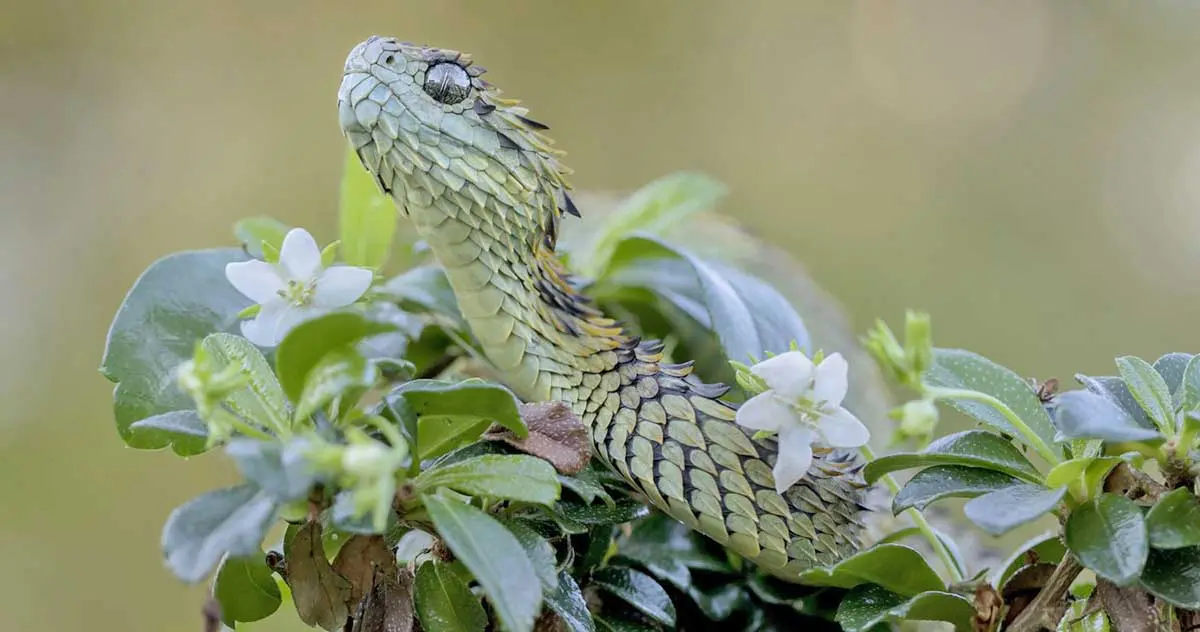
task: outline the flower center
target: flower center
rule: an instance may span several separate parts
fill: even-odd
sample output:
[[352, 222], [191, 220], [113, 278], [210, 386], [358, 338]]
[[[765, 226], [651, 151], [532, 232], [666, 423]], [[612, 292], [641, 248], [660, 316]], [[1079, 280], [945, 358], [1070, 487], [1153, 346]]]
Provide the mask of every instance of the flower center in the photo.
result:
[[304, 307], [310, 304], [314, 296], [316, 282], [313, 280], [306, 283], [298, 281], [292, 280], [288, 282], [287, 287], [280, 291], [280, 295], [293, 305], [297, 307]]
[[818, 421], [823, 415], [822, 406], [823, 402], [816, 402], [806, 397], [801, 397], [793, 400], [780, 398], [786, 405], [794, 411], [799, 419], [808, 425], [815, 427]]

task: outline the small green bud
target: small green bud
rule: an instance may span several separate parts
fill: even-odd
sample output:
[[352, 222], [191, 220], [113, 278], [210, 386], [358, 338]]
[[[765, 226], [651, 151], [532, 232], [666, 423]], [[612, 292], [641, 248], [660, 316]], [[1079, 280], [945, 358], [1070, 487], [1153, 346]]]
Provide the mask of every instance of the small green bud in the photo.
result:
[[348, 446], [343, 451], [341, 464], [344, 471], [356, 477], [373, 478], [390, 471], [393, 465], [393, 460], [387, 448], [378, 442], [356, 444]]
[[278, 248], [272, 244], [264, 240], [261, 244], [261, 248], [264, 261], [268, 263], [278, 263], [280, 259], [280, 252]]
[[933, 351], [931, 317], [928, 313], [909, 310], [906, 314], [905, 350], [910, 370], [919, 375], [933, 365]]
[[253, 304], [237, 314], [239, 320], [252, 318], [260, 312], [262, 306], [259, 304]]
[[331, 243], [324, 248], [321, 253], [321, 262], [323, 267], [328, 268], [334, 263], [341, 242], [339, 240]]
[[735, 373], [735, 380], [740, 387], [752, 395], [756, 395], [769, 390], [769, 387], [763, 379], [753, 373], [751, 367], [736, 361], [729, 362]]
[[890, 375], [895, 380], [906, 384], [910, 381], [908, 377], [910, 373], [907, 354], [890, 329], [882, 320], [877, 320], [875, 328], [869, 331], [863, 340], [863, 344], [866, 349], [875, 359], [882, 369]]
[[892, 417], [900, 419], [899, 430], [902, 435], [909, 437], [926, 437], [932, 434], [939, 422], [939, 411], [933, 401], [926, 399], [909, 401], [892, 413]]

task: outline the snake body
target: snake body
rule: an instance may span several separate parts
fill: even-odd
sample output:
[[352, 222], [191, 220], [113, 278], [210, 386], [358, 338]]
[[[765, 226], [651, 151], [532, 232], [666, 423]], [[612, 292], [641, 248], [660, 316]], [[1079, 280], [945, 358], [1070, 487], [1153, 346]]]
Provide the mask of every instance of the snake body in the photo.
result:
[[545, 135], [545, 126], [525, 116], [528, 112], [482, 79], [483, 70], [462, 53], [373, 37], [355, 47], [347, 58], [337, 103], [342, 130], [380, 187], [412, 222], [446, 272], [465, 319], [491, 361], [518, 395], [528, 401], [564, 401], [589, 426], [595, 455], [659, 509], [781, 578], [794, 580], [801, 571], [831, 564], [860, 549], [865, 493], [854, 454], [820, 450], [807, 477], [781, 495], [775, 492], [772, 471], [778, 449], [774, 438], [758, 438], [734, 423], [737, 405], [721, 400], [728, 386], [703, 383], [691, 374], [691, 364], [663, 363], [662, 344], [628, 335], [577, 291], [554, 249], [558, 227], [566, 214], [577, 214], [559, 152]]

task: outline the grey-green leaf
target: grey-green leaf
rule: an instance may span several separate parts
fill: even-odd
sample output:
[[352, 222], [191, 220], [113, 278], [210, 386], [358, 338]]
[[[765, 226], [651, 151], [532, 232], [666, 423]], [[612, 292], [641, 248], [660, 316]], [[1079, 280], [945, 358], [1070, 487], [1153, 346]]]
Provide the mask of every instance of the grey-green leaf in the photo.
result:
[[264, 555], [260, 552], [244, 556], [226, 557], [216, 575], [213, 592], [221, 608], [222, 618], [226, 625], [234, 627], [236, 622], [252, 622], [261, 620], [273, 614], [282, 603], [281, 593], [273, 575], [273, 571], [266, 565]]
[[1200, 546], [1168, 550], [1151, 549], [1140, 579], [1140, 585], [1154, 595], [1178, 607], [1193, 610], [1200, 610]]
[[1109, 399], [1086, 390], [1061, 393], [1055, 400], [1054, 422], [1058, 430], [1056, 440], [1087, 439], [1100, 439], [1111, 442], [1148, 441], [1162, 438], [1161, 434], [1156, 430], [1141, 426], [1121, 408]]
[[893, 543], [884, 543], [859, 552], [831, 567], [811, 569], [800, 574], [799, 581], [807, 585], [852, 588], [864, 584], [874, 583], [901, 595], [912, 596], [922, 592], [942, 589], [945, 585], [922, 555], [910, 547]]
[[1130, 585], [1139, 575], [1147, 559], [1149, 544], [1146, 525], [1141, 509], [1129, 499], [1113, 494], [1103, 494], [1091, 502], [1075, 509], [1066, 522], [1064, 535], [1067, 545], [1079, 561], [1099, 575], [1120, 586]]
[[625, 601], [642, 613], [654, 620], [669, 627], [674, 627], [676, 613], [674, 605], [665, 590], [651, 577], [634, 569], [610, 566], [595, 571], [592, 579], [594, 584]]
[[536, 571], [520, 543], [513, 534], [500, 523], [480, 510], [443, 493], [421, 496], [428, 513], [439, 535], [454, 554], [471, 572], [479, 583], [504, 627], [511, 632], [530, 632], [542, 603], [542, 590]]
[[517, 539], [525, 551], [542, 585], [544, 596], [556, 590], [558, 583], [556, 572], [557, 558], [553, 546], [543, 537], [525, 524], [514, 520], [505, 520], [504, 524]]
[[[1030, 384], [1013, 371], [973, 352], [957, 349], [939, 349], [934, 349], [934, 364], [923, 376], [923, 381], [930, 386], [971, 390], [991, 395], [1009, 407], [1051, 450], [1057, 450], [1054, 441], [1054, 428], [1048, 415]], [[1000, 412], [988, 405], [980, 402], [961, 400], [948, 400], [949, 404], [960, 411], [996, 429], [1020, 439], [1020, 435]]]
[[169, 568], [184, 581], [194, 583], [200, 581], [214, 568], [224, 555], [241, 556], [259, 552], [263, 537], [275, 518], [277, 506], [271, 496], [251, 485], [241, 485], [206, 493], [189, 501], [172, 512], [164, 525], [161, 545]]
[[972, 498], [1001, 489], [1020, 484], [1020, 480], [1008, 474], [995, 470], [957, 465], [939, 465], [922, 470], [914, 475], [901, 489], [893, 499], [892, 510], [894, 514], [898, 514], [906, 509], [914, 507], [919, 510], [940, 499], [953, 497]]
[[153, 442], [162, 437], [168, 437], [178, 454], [197, 454], [203, 452], [209, 434], [207, 425], [199, 416], [195, 410], [178, 410], [164, 413], [145, 418], [130, 424], [129, 429], [133, 441], [140, 441], [144, 435], [147, 442]]
[[586, 601], [578, 585], [568, 572], [560, 571], [557, 576], [557, 582], [554, 590], [546, 591], [546, 603], [559, 617], [565, 625], [568, 632], [595, 632], [595, 626]]
[[1200, 409], [1200, 354], [1196, 354], [1188, 363], [1185, 369], [1181, 385], [1176, 394], [1177, 399], [1182, 411], [1187, 412]]
[[375, 363], [368, 362], [361, 354], [352, 347], [348, 345], [342, 348], [331, 350], [310, 369], [306, 377], [303, 389], [296, 407], [295, 416], [297, 420], [306, 418], [327, 405], [337, 397], [347, 398], [353, 402], [362, 393], [374, 386], [379, 378], [379, 372]]
[[443, 486], [473, 496], [485, 496], [548, 505], [556, 501], [560, 494], [560, 487], [555, 470], [549, 463], [536, 457], [524, 455], [484, 455], [424, 470], [413, 482], [418, 493], [430, 493]]
[[1088, 391], [1106, 398], [1119, 407], [1134, 420], [1138, 426], [1151, 429], [1155, 427], [1133, 395], [1126, 383], [1119, 377], [1111, 376], [1088, 376], [1076, 373], [1075, 379], [1085, 386]]
[[427, 562], [418, 567], [415, 577], [415, 606], [423, 629], [432, 631], [459, 632], [482, 632], [488, 624], [487, 616], [480, 601], [463, 581], [447, 566], [437, 562]]
[[343, 311], [328, 314], [302, 322], [290, 331], [281, 342], [276, 351], [276, 373], [286, 396], [293, 401], [300, 401], [308, 375], [327, 353], [336, 350], [340, 350], [365, 338], [398, 330], [396, 323], [389, 320], [376, 319], [367, 314], [350, 311]]
[[1160, 549], [1174, 549], [1195, 546], [1200, 546], [1200, 503], [1188, 488], [1177, 488], [1159, 498], [1145, 517], [1151, 546]]
[[873, 584], [865, 584], [852, 589], [842, 600], [834, 618], [846, 632], [865, 632], [882, 623], [905, 621], [945, 621], [953, 624], [956, 630], [969, 630], [975, 610], [972, 602], [960, 595], [938, 591], [929, 591], [910, 597], [900, 595]]
[[1162, 432], [1173, 430], [1174, 423], [1173, 404], [1170, 390], [1162, 376], [1148, 363], [1136, 356], [1121, 356], [1116, 359], [1118, 370], [1134, 397], [1149, 417]]
[[270, 429], [287, 424], [287, 401], [271, 367], [257, 347], [244, 338], [226, 333], [214, 333], [204, 338], [202, 345], [216, 365], [220, 367], [236, 366], [250, 379], [246, 386], [229, 394], [225, 400], [230, 408], [243, 418], [262, 428]]
[[868, 463], [864, 470], [864, 477], [868, 483], [873, 483], [885, 474], [895, 471], [930, 465], [960, 465], [995, 470], [1031, 482], [1040, 482], [1041, 475], [1021, 452], [1006, 439], [990, 432], [979, 430], [972, 430], [945, 436], [929, 444], [921, 453], [898, 453], [884, 456]]
[[512, 431], [517, 438], [525, 438], [528, 434], [528, 430], [520, 415], [516, 398], [504, 387], [478, 379], [474, 378], [455, 383], [437, 380], [413, 380], [394, 390], [391, 396], [402, 396], [412, 412], [421, 417], [447, 417], [470, 418], [493, 421]]
[[285, 444], [245, 438], [234, 438], [226, 446], [226, 453], [234, 460], [245, 479], [253, 483], [281, 503], [305, 497], [316, 480], [316, 475], [304, 453], [305, 443], [302, 439]]
[[287, 233], [291, 227], [273, 218], [265, 216], [255, 216], [239, 220], [234, 227], [234, 234], [251, 256], [258, 259], [265, 259], [262, 245], [265, 241], [278, 252]]
[[1177, 406], [1181, 401], [1182, 394], [1181, 386], [1186, 368], [1194, 356], [1190, 354], [1176, 352], [1165, 354], [1157, 359], [1153, 364], [1153, 368], [1163, 379], [1172, 396], [1173, 404]]
[[205, 451], [205, 441], [197, 437], [145, 427], [135, 433], [131, 426], [134, 422], [166, 413], [191, 409], [194, 403], [176, 385], [170, 374], [180, 364], [192, 358], [195, 343], [210, 333], [236, 329], [235, 315], [252, 303], [238, 292], [225, 279], [224, 270], [226, 263], [245, 260], [247, 255], [238, 249], [217, 249], [173, 254], [154, 262], [135, 282], [119, 308], [110, 327], [100, 370], [105, 377], [116, 384], [113, 396], [117, 431], [128, 446], [140, 449], [160, 449], [168, 446], [184, 457]]
[[1048, 489], [1040, 485], [1023, 484], [1010, 487], [978, 497], [968, 502], [964, 507], [964, 513], [969, 519], [986, 532], [994, 536], [1002, 535], [1015, 528], [1038, 519], [1052, 510], [1065, 494], [1066, 488]]

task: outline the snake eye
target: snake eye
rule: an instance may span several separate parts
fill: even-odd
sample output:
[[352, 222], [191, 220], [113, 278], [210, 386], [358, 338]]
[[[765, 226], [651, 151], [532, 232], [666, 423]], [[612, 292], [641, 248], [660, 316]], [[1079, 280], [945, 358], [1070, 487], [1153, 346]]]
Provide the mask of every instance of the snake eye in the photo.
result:
[[467, 71], [457, 64], [450, 62], [444, 62], [432, 66], [427, 70], [423, 88], [426, 93], [443, 104], [451, 105], [461, 102], [469, 95], [471, 87], [471, 81]]

